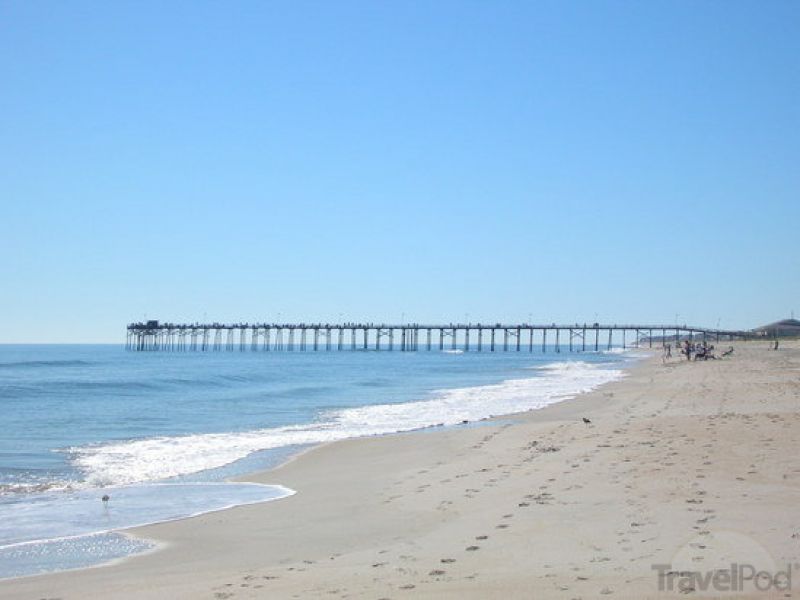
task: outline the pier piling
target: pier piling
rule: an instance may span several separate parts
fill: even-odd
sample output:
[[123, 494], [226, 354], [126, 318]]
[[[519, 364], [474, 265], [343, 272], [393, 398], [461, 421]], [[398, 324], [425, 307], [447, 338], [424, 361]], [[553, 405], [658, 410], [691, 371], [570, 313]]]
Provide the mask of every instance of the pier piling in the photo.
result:
[[[420, 332], [425, 332], [424, 348], [430, 352], [434, 347], [434, 330], [438, 336], [438, 350], [463, 348], [464, 352], [485, 351], [484, 333], [489, 332], [488, 351], [497, 351], [497, 332], [502, 331], [502, 350], [520, 352], [525, 335], [529, 353], [535, 351], [537, 329], [541, 331], [541, 353], [547, 353], [548, 332], [554, 332], [554, 352], [561, 352], [561, 332], [568, 336], [568, 352], [586, 351], [588, 329], [594, 330], [593, 351], [599, 351], [601, 333], [606, 336], [604, 345], [606, 350], [614, 348], [614, 339], [621, 340], [621, 348], [633, 346], [673, 343], [677, 345], [683, 340], [742, 340], [751, 338], [751, 333], [739, 330], [724, 330], [683, 325], [583, 325], [492, 324], [415, 324], [331, 323], [179, 324], [149, 321], [128, 324], [124, 347], [130, 351], [200, 352], [239, 351], [305, 351], [312, 347], [314, 351], [368, 350], [370, 344], [375, 351], [395, 350], [395, 335], [399, 334], [401, 351], [420, 351]], [[661, 331], [661, 336], [655, 336], [653, 331]], [[634, 341], [628, 342], [629, 333]]]

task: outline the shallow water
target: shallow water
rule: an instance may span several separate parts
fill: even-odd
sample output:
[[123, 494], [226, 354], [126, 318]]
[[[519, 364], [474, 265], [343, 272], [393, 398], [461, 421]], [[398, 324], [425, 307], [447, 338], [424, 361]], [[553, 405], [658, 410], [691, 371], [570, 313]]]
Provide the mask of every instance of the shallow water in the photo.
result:
[[0, 523], [0, 537], [5, 548], [36, 543], [48, 540], [72, 538], [183, 518], [240, 505], [279, 499], [293, 494], [293, 490], [280, 486], [271, 486], [248, 483], [183, 483], [179, 484], [156, 483], [104, 488], [102, 494], [95, 489], [86, 489], [66, 494], [59, 492], [26, 495], [4, 504], [3, 519]]
[[119, 533], [104, 533], [65, 539], [61, 538], [35, 544], [17, 545], [0, 548], [0, 578], [18, 577], [42, 573], [87, 567], [93, 565], [106, 563], [150, 550], [156, 546], [152, 543], [135, 539]]

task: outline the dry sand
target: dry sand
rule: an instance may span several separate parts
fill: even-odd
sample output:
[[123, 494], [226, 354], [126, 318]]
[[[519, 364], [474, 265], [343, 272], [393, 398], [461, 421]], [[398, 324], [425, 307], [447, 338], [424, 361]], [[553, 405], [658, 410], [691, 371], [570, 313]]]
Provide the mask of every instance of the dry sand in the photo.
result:
[[[161, 550], [114, 565], [0, 582], [1, 598], [232, 598], [598, 598], [709, 597], [717, 592], [659, 592], [655, 564], [671, 564], [675, 570], [706, 571], [728, 561], [757, 563], [760, 568], [793, 569], [793, 588], [800, 590], [800, 462], [800, 345], [794, 343], [772, 352], [762, 343], [738, 344], [731, 359], [695, 363], [651, 357], [632, 370], [629, 377], [576, 399], [487, 426], [352, 440], [317, 447], [281, 467], [248, 479], [291, 486], [298, 494], [287, 499], [139, 529], [135, 534], [165, 542]], [[737, 597], [790, 597], [790, 592], [752, 593]]]

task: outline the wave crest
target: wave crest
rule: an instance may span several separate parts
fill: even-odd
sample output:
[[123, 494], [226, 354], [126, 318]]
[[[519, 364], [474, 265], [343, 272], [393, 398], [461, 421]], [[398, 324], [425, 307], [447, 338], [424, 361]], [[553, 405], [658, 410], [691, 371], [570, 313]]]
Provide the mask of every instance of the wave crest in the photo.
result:
[[242, 432], [202, 434], [171, 437], [158, 437], [93, 446], [72, 447], [68, 449], [73, 462], [84, 474], [86, 484], [93, 486], [120, 485], [165, 479], [221, 467], [243, 458], [255, 452], [293, 445], [314, 444], [352, 438], [415, 430], [431, 426], [456, 424], [536, 409], [570, 398], [622, 377], [623, 370], [604, 368], [580, 361], [546, 364], [535, 377], [508, 380], [498, 384], [442, 390], [433, 393], [432, 398], [414, 402], [373, 405], [336, 410], [323, 414], [319, 422]]

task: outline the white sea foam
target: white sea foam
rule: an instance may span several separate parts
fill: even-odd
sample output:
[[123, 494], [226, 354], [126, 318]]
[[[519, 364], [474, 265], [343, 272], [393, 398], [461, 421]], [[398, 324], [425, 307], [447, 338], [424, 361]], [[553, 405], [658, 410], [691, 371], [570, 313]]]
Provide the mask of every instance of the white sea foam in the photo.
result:
[[602, 351], [602, 353], [607, 354], [623, 354], [628, 352], [630, 350], [627, 348], [617, 347], [613, 347]]
[[546, 364], [535, 377], [508, 380], [498, 384], [443, 390], [435, 393], [427, 400], [394, 404], [371, 405], [334, 411], [324, 414], [316, 423], [232, 433], [201, 434], [173, 437], [160, 437], [71, 449], [73, 463], [84, 473], [87, 485], [97, 486], [118, 485], [160, 480], [221, 467], [259, 451], [294, 445], [321, 443], [350, 438], [413, 430], [436, 425], [450, 425], [541, 408], [549, 404], [570, 398], [623, 376], [623, 371], [577, 361]]
[[645, 358], [652, 356], [654, 350], [640, 349], [636, 349], [634, 350], [629, 350], [626, 354], [626, 358], [636, 359]]

